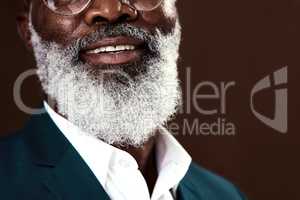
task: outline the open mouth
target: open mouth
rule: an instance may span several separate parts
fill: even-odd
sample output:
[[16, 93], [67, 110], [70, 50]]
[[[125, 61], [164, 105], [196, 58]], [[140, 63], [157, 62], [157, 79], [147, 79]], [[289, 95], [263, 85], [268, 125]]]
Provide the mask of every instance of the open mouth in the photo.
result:
[[93, 66], [106, 65], [110, 65], [125, 64], [129, 63], [134, 62], [140, 59], [145, 46], [144, 42], [128, 37], [121, 36], [119, 37], [104, 38], [100, 41], [96, 42], [80, 52], [80, 56], [84, 61]]

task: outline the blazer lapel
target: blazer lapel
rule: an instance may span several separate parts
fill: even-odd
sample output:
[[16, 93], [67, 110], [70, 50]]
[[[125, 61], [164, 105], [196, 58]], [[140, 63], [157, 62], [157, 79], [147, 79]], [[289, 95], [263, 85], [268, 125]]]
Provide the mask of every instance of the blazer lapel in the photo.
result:
[[193, 191], [190, 190], [186, 185], [180, 184], [177, 189], [177, 196], [178, 200], [201, 200], [195, 196], [193, 192]]
[[80, 200], [84, 199], [95, 200], [109, 200], [109, 198], [102, 186], [89, 168], [77, 152], [56, 126], [48, 114], [34, 115], [25, 128], [25, 141], [28, 145], [28, 148], [34, 164], [36, 167], [36, 175], [40, 178], [45, 190], [40, 193], [41, 199], [46, 199], [46, 193], [49, 198], [54, 200], [65, 199]]
[[200, 192], [201, 188], [198, 188], [198, 186], [193, 184], [193, 180], [194, 178], [191, 173], [191, 168], [192, 164], [191, 163], [190, 167], [185, 176], [181, 181], [177, 189], [177, 194], [178, 200], [204, 200], [204, 199]]

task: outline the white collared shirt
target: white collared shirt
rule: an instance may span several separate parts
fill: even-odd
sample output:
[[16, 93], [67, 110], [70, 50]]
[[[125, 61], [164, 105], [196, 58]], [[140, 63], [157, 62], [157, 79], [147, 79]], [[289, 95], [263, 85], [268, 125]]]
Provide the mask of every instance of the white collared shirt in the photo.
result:
[[128, 153], [104, 142], [83, 132], [76, 126], [58, 114], [44, 101], [44, 106], [51, 118], [60, 130], [66, 137], [89, 167], [106, 192], [112, 200], [174, 200], [176, 195], [176, 190], [179, 183], [186, 173], [191, 163], [191, 157], [169, 132], [165, 128], [160, 127], [159, 135], [156, 142], [156, 157], [158, 176], [152, 195], [150, 195], [147, 184], [142, 174], [138, 168], [138, 165], [135, 159]]

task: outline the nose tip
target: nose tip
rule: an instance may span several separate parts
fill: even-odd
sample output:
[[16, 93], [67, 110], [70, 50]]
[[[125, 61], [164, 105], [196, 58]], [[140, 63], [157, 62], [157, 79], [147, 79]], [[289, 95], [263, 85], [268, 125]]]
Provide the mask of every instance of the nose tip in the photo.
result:
[[137, 11], [131, 7], [126, 4], [121, 3], [120, 0], [95, 0], [93, 4], [90, 6], [86, 12], [85, 17], [85, 22], [90, 26], [94, 25], [95, 24], [112, 23], [124, 21], [129, 21], [134, 20], [137, 16]]

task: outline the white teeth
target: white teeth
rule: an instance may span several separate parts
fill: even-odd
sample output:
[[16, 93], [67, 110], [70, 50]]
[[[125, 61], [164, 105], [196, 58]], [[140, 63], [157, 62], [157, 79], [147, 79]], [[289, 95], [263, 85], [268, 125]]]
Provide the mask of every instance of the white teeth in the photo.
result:
[[116, 46], [112, 46], [102, 47], [92, 50], [86, 52], [89, 53], [94, 54], [103, 53], [116, 52], [120, 51], [133, 50], [135, 49], [135, 46], [131, 45], [120, 45]]

